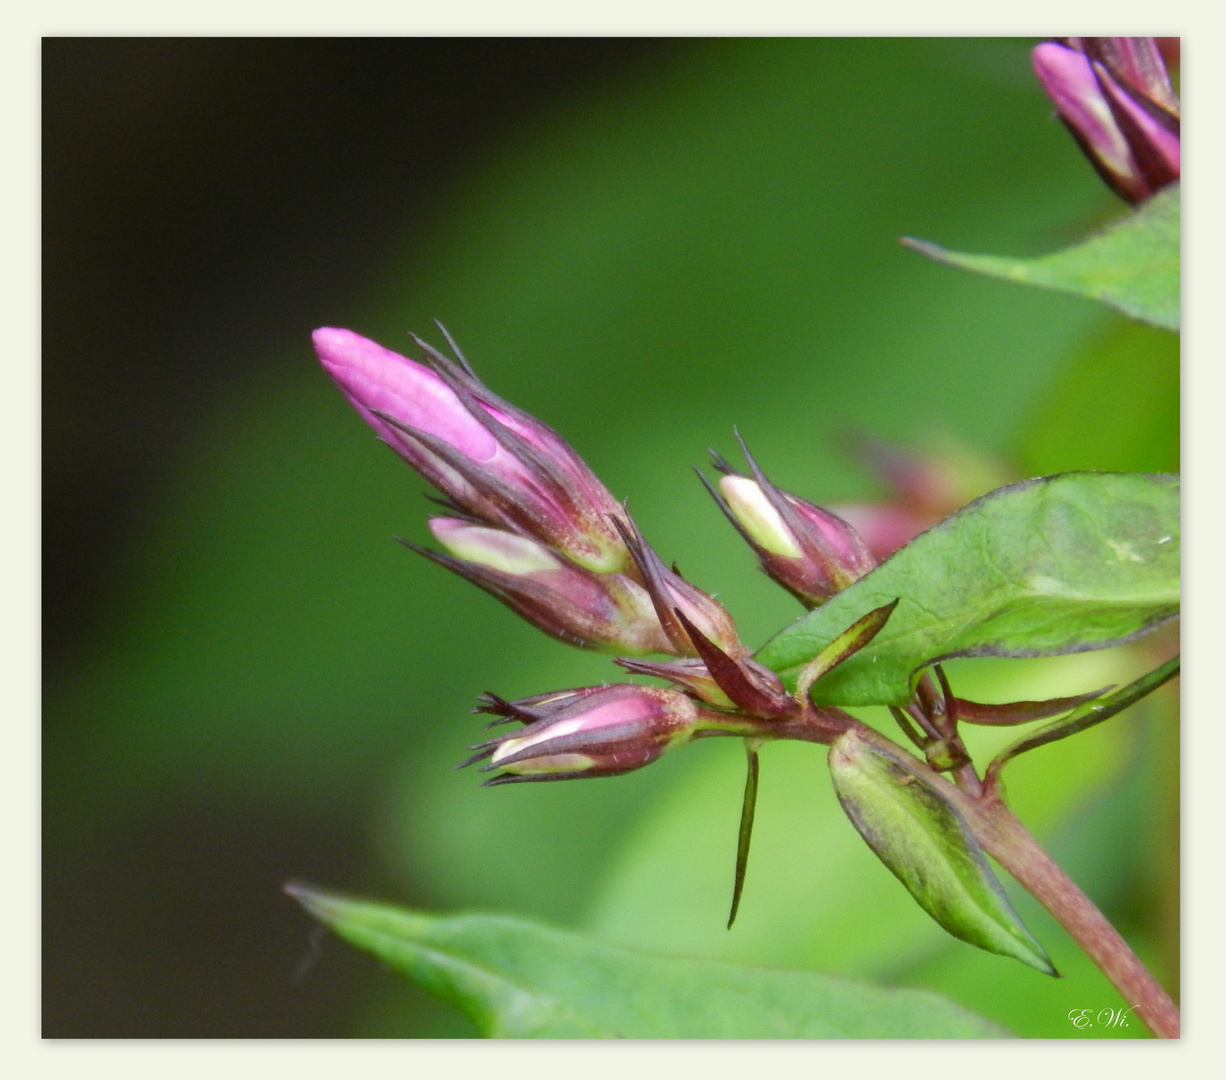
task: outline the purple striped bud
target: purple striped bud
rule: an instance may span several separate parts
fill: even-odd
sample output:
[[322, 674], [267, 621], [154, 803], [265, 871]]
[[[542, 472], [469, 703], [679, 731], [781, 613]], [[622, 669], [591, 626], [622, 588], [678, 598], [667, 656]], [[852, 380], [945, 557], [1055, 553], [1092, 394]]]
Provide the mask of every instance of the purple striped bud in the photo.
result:
[[651, 598], [641, 585], [622, 574], [598, 574], [588, 571], [529, 538], [456, 518], [433, 518], [429, 524], [434, 537], [450, 552], [450, 556], [408, 545], [489, 592], [529, 622], [554, 637], [574, 646], [635, 655], [671, 651], [671, 645], [657, 618]]
[[634, 522], [628, 519], [616, 523], [635, 562], [639, 577], [644, 583], [654, 605], [659, 620], [670, 643], [667, 651], [679, 656], [699, 656], [701, 651], [684, 624], [686, 620], [723, 651], [737, 658], [748, 655], [750, 651], [742, 645], [733, 619], [729, 612], [710, 595], [685, 580], [675, 569], [667, 569], [656, 553], [643, 539]]
[[487, 524], [540, 540], [580, 565], [600, 573], [625, 572], [634, 565], [611, 519], [624, 517], [624, 510], [568, 445], [552, 429], [491, 393], [466, 367], [458, 366], [422, 342], [432, 367], [419, 364], [345, 329], [321, 328], [312, 335], [319, 360], [363, 418], [388, 445], [448, 498], [457, 509]]
[[512, 703], [488, 696], [479, 711], [494, 712], [527, 722], [527, 727], [474, 746], [478, 753], [463, 765], [489, 757], [489, 764], [481, 771], [504, 770], [485, 784], [618, 775], [652, 763], [670, 749], [689, 741], [703, 727], [704, 709], [678, 690], [618, 683], [611, 686], [564, 692]]
[[[757, 553], [764, 571], [809, 606], [820, 604], [871, 569], [876, 563], [856, 531], [838, 516], [788, 493], [779, 492], [775, 499], [753, 479], [731, 475], [720, 478], [719, 488], [748, 541]], [[784, 506], [776, 507], [781, 495]]]
[[877, 563], [855, 528], [836, 515], [780, 489], [769, 480], [741, 443], [754, 477], [737, 474], [726, 461], [717, 455], [714, 466], [725, 474], [719, 481], [718, 491], [702, 478], [728, 518], [754, 550], [764, 571], [808, 607], [818, 606], [872, 569]]
[[1065, 43], [1045, 41], [1031, 52], [1034, 69], [1060, 116], [1104, 181], [1121, 197], [1137, 204], [1180, 177], [1180, 106], [1172, 90], [1162, 57], [1154, 38], [1068, 38]]

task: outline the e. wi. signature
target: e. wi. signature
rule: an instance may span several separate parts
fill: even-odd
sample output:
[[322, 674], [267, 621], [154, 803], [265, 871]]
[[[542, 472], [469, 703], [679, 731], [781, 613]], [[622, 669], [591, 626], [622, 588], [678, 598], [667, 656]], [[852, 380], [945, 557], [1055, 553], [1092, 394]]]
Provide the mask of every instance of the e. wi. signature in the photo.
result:
[[1069, 1010], [1068, 1018], [1076, 1029], [1085, 1029], [1097, 1026], [1113, 1028], [1129, 1026], [1129, 1014], [1138, 1007], [1134, 1005], [1126, 1009], [1105, 1008], [1098, 1011], [1089, 1008]]

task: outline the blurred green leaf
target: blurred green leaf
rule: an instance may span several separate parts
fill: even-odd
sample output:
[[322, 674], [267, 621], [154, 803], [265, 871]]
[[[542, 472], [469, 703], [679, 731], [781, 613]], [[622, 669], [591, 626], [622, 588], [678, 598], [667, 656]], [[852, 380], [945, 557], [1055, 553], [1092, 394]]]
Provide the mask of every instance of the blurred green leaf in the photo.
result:
[[1179, 468], [1180, 383], [1180, 337], [1167, 331], [1119, 318], [1071, 356], [1065, 371], [1049, 386], [1020, 444], [1024, 474], [1037, 476], [1083, 469], [1150, 472], [1177, 472]]
[[902, 599], [889, 622], [871, 643], [814, 685], [813, 696], [820, 703], [838, 705], [907, 704], [918, 669], [941, 659], [965, 656], [1041, 656], [1084, 651], [1125, 642], [1177, 613], [1179, 606], [1179, 477], [1099, 473], [1072, 473], [1014, 484], [982, 497], [920, 536], [859, 581], [779, 634], [758, 653], [757, 659], [783, 674], [794, 674], [857, 617], [897, 597]]
[[829, 751], [830, 772], [839, 801], [856, 830], [925, 911], [954, 936], [987, 951], [1013, 957], [1047, 974], [1056, 974], [1048, 955], [1013, 910], [982, 849], [956, 809], [911, 766], [905, 753], [890, 754], [868, 742], [853, 729], [834, 742]]
[[1171, 330], [1178, 330], [1180, 322], [1180, 188], [1176, 183], [1145, 202], [1134, 213], [1074, 246], [1043, 257], [1023, 259], [952, 252], [932, 243], [906, 238], [903, 243], [939, 262], [994, 277], [1099, 300], [1136, 319]]
[[532, 1038], [1006, 1038], [1009, 1032], [929, 992], [886, 990], [824, 975], [753, 968], [711, 961], [657, 957], [613, 947], [523, 920], [491, 915], [432, 916], [375, 903], [343, 898], [301, 886], [288, 888], [311, 914], [352, 944], [371, 953], [467, 1013], [485, 1036]]

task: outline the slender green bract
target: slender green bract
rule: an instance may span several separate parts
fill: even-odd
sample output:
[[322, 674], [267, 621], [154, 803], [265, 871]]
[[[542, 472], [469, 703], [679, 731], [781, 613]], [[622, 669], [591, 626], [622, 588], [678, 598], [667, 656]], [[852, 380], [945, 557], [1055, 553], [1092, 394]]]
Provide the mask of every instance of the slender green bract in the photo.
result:
[[1179, 477], [1125, 473], [1068, 473], [1003, 487], [975, 501], [915, 539], [861, 579], [780, 633], [757, 654], [757, 660], [790, 679], [855, 620], [898, 597], [900, 601], [885, 627], [868, 644], [814, 684], [811, 694], [817, 703], [841, 706], [906, 705], [921, 668], [939, 660], [968, 656], [1047, 656], [1097, 649], [1128, 641], [1176, 615], [1179, 609]]
[[1180, 190], [1177, 182], [1152, 197], [1127, 217], [1075, 246], [1038, 258], [1013, 258], [952, 252], [930, 243], [907, 238], [902, 242], [937, 261], [996, 278], [1023, 283], [1099, 300], [1134, 318], [1172, 331], [1180, 327]]
[[1006, 1030], [930, 992], [884, 989], [819, 974], [745, 967], [721, 962], [657, 957], [620, 949], [520, 919], [489, 915], [434, 916], [337, 896], [296, 885], [287, 889], [312, 915], [355, 946], [371, 953], [437, 996], [460, 1007], [487, 1037], [557, 1038], [1009, 1038]]
[[865, 741], [854, 729], [833, 742], [829, 754], [831, 775], [840, 803], [860, 835], [926, 912], [951, 934], [984, 950], [1015, 958], [1049, 975], [1056, 972], [1043, 948], [1021, 922], [992, 871], [984, 853], [958, 812], [909, 765], [905, 752], [892, 753]]
[[1000, 771], [1007, 762], [1020, 754], [1079, 733], [1112, 717], [1138, 701], [1178, 674], [1180, 666], [1180, 657], [1176, 656], [1131, 684], [1112, 694], [1095, 698], [1081, 704], [1059, 720], [1032, 731], [998, 755], [989, 767], [989, 776]]

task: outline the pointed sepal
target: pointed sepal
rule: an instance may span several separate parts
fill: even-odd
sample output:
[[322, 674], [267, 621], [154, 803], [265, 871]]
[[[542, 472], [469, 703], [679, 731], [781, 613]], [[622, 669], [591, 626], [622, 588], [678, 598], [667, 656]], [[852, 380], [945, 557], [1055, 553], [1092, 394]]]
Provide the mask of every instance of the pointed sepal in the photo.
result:
[[857, 620], [824, 648], [802, 669], [798, 677], [796, 695], [798, 701], [805, 702], [813, 683], [869, 643], [885, 625], [900, 601], [896, 599], [872, 610]]
[[757, 751], [761, 741], [756, 739], [746, 739], [745, 744], [747, 759], [747, 774], [740, 822], [738, 832], [738, 842], [734, 876], [734, 888], [727, 928], [731, 929], [737, 915], [743, 890], [757, 799], [759, 772], [759, 759]]
[[1000, 753], [991, 763], [985, 774], [985, 782], [995, 784], [1004, 765], [1019, 754], [1084, 731], [1110, 718], [1139, 701], [1179, 673], [1181, 656], [1177, 655], [1134, 682], [1106, 696], [1095, 695], [1092, 699], [1080, 705], [1067, 715], [1032, 732]]
[[1115, 687], [1109, 686], [1083, 694], [1040, 700], [1030, 700], [996, 704], [976, 702], [952, 696], [950, 715], [957, 721], [989, 726], [1009, 726], [1054, 717], [1094, 701]]

